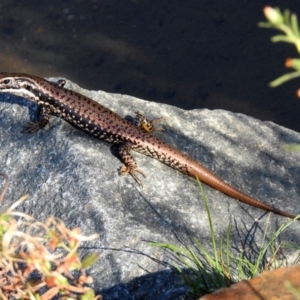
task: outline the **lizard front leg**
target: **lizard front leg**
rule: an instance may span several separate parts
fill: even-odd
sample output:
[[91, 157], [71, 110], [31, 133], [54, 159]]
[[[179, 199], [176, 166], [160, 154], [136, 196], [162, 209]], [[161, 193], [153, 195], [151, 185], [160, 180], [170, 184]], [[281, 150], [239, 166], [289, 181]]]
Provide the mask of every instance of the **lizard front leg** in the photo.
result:
[[[50, 118], [51, 110], [48, 106], [42, 105], [40, 105], [39, 120], [34, 122], [33, 121], [28, 123], [25, 125], [23, 130], [22, 133], [34, 133], [45, 127], [49, 122]], [[63, 79], [59, 79], [58, 81], [52, 83], [56, 86], [61, 88], [65, 86], [66, 82], [67, 81]]]
[[66, 82], [66, 80], [62, 79], [57, 80], [59, 81], [54, 82], [55, 85], [62, 88], [63, 87], [65, 86]]
[[136, 161], [130, 153], [131, 147], [132, 149], [132, 144], [128, 142], [127, 142], [120, 144], [118, 151], [120, 157], [124, 164], [124, 166], [120, 168], [120, 175], [129, 174], [138, 182], [140, 186], [143, 186], [141, 179], [138, 177], [136, 173], [140, 173], [145, 177], [147, 176], [139, 169], [138, 169]]
[[159, 118], [151, 120], [150, 120], [144, 116], [141, 112], [137, 111], [133, 123], [138, 127], [149, 133], [156, 131], [166, 131], [162, 128], [159, 128], [155, 127], [154, 123], [159, 122], [165, 118], [163, 117]]
[[22, 133], [34, 133], [43, 128], [49, 123], [50, 115], [51, 111], [49, 107], [42, 105], [41, 106], [39, 116], [39, 120], [34, 122], [30, 122], [26, 125], [25, 125], [23, 130]]

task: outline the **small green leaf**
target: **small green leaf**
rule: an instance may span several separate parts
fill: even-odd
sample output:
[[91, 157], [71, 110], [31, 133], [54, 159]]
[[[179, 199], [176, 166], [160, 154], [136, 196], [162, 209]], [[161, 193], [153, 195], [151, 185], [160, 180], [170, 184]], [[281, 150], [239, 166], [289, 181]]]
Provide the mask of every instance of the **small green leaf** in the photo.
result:
[[296, 72], [294, 72], [287, 74], [281, 76], [276, 79], [269, 84], [272, 87], [276, 87], [283, 83], [287, 81], [295, 78], [300, 77], [300, 72], [298, 71]]
[[284, 21], [290, 28], [290, 14], [291, 14], [289, 10], [287, 9], [285, 10], [284, 11], [283, 15]]
[[93, 300], [95, 298], [95, 294], [93, 290], [91, 289], [89, 290], [80, 297], [80, 300]]
[[274, 28], [274, 25], [271, 24], [266, 22], [259, 22], [258, 25], [259, 27], [264, 28]]
[[0, 215], [0, 219], [4, 221], [9, 221], [11, 218], [12, 217], [8, 214], [4, 214], [6, 213]]
[[91, 253], [89, 254], [83, 259], [81, 263], [82, 263], [82, 268], [87, 268], [93, 265], [99, 258], [100, 254], [98, 253]]
[[29, 294], [29, 299], [32, 300], [40, 300], [41, 298], [39, 294], [33, 294], [30, 290], [28, 294]]
[[294, 33], [297, 37], [300, 37], [299, 26], [297, 16], [296, 14], [292, 14], [291, 17], [291, 27]]
[[274, 42], [281, 42], [294, 43], [294, 42], [289, 36], [283, 35], [277, 35], [272, 37], [271, 36], [271, 41]]
[[289, 59], [287, 60], [288, 64], [288, 66], [286, 62], [286, 66], [294, 68], [295, 70], [299, 70], [300, 72], [300, 59]]
[[68, 284], [68, 280], [64, 275], [60, 274], [55, 274], [55, 277], [59, 284], [62, 285], [66, 285]]

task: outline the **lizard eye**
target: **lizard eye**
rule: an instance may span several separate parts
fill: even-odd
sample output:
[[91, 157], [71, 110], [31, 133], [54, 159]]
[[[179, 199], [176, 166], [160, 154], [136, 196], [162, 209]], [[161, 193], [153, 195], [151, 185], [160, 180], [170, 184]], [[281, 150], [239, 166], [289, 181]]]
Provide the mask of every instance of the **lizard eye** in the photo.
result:
[[10, 79], [6, 79], [2, 82], [5, 84], [9, 84], [10, 83]]

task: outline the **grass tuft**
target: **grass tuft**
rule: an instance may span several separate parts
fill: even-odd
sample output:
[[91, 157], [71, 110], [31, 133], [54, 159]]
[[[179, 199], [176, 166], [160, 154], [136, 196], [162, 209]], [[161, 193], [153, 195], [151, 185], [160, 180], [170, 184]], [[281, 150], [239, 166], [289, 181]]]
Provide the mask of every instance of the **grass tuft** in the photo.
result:
[[[162, 248], [172, 253], [176, 258], [178, 262], [174, 262], [174, 266], [181, 275], [185, 284], [190, 288], [187, 297], [190, 299], [196, 299], [221, 288], [228, 287], [234, 283], [244, 280], [248, 280], [258, 275], [263, 271], [270, 270], [280, 267], [284, 264], [280, 258], [279, 254], [283, 247], [290, 248], [299, 248], [299, 246], [278, 244], [277, 240], [280, 234], [296, 220], [288, 221], [279, 227], [279, 229], [268, 238], [266, 237], [267, 227], [264, 232], [263, 245], [259, 250], [254, 263], [243, 251], [239, 253], [234, 252], [231, 246], [231, 223], [227, 227], [226, 234], [218, 242], [214, 232], [213, 224], [207, 199], [199, 180], [198, 179], [199, 188], [204, 202], [209, 224], [212, 249], [207, 249], [200, 241], [195, 238], [193, 240], [194, 246], [179, 246], [168, 243], [164, 243], [150, 242], [151, 245]], [[265, 258], [269, 255], [268, 259]]]

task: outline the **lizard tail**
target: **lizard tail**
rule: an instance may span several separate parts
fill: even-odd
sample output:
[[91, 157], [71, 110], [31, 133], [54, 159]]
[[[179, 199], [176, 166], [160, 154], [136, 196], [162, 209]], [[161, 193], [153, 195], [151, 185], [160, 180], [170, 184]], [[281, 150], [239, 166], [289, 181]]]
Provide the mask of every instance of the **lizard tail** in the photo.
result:
[[[207, 169], [198, 163], [194, 162], [196, 163], [191, 164], [187, 169], [187, 174], [192, 177], [197, 178], [202, 182], [217, 190], [218, 190], [227, 195], [242, 202], [247, 204], [275, 214], [293, 219], [297, 217], [293, 215], [272, 207], [254, 198], [247, 195], [228, 184], [218, 177], [212, 173]], [[300, 217], [296, 220], [300, 221]]]

